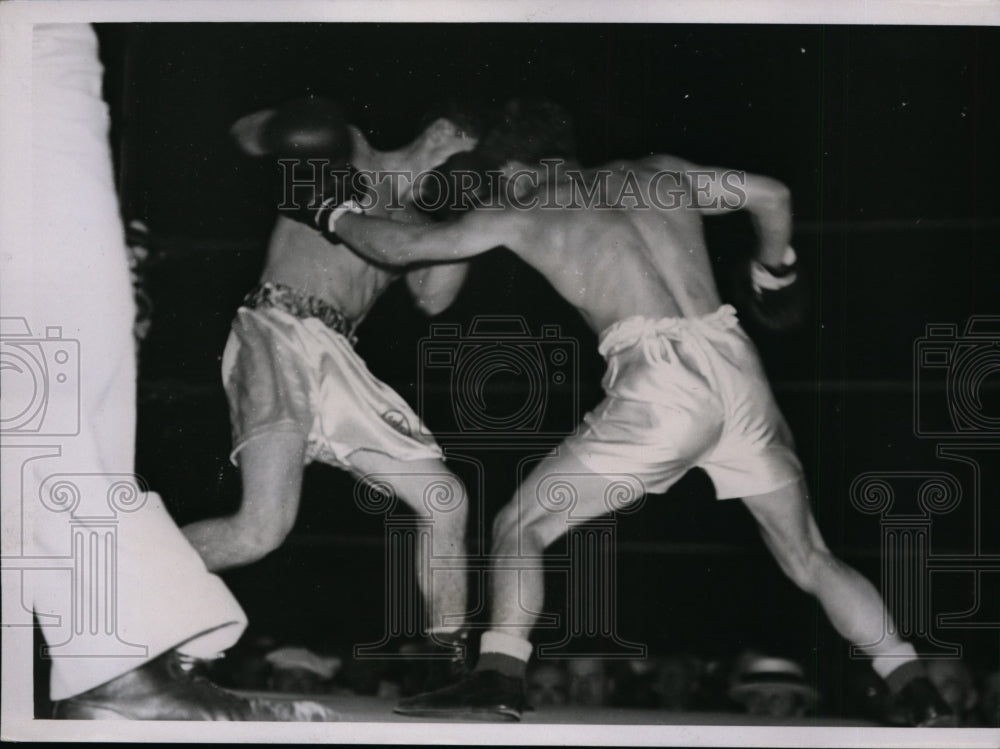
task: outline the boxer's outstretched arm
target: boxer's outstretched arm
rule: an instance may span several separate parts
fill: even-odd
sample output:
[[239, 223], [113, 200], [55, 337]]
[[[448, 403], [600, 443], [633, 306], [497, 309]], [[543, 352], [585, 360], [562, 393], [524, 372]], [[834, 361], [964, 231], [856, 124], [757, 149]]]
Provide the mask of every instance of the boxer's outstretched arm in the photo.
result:
[[427, 315], [437, 315], [444, 311], [453, 303], [465, 281], [469, 267], [467, 262], [459, 263], [437, 264], [409, 271], [404, 279], [417, 307]]
[[347, 213], [337, 219], [335, 229], [337, 236], [356, 252], [378, 263], [393, 266], [401, 266], [423, 262], [453, 262], [472, 257], [499, 246], [507, 246], [512, 249], [519, 244], [525, 223], [519, 213], [507, 209], [495, 212], [484, 210], [467, 213], [460, 220], [426, 226], [407, 224], [386, 219]]

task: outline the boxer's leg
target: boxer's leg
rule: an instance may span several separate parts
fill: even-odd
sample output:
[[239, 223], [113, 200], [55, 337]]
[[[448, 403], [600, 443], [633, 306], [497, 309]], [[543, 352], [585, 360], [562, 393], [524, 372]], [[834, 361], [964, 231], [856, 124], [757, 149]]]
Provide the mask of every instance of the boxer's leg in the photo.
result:
[[[601, 476], [586, 466], [573, 451], [563, 445], [558, 454], [545, 458], [532, 470], [510, 502], [499, 511], [493, 525], [492, 569], [490, 594], [492, 631], [527, 641], [544, 603], [544, 573], [539, 562], [548, 546], [567, 533], [570, 525], [606, 515], [611, 511], [607, 491], [612, 483], [621, 483], [622, 476]], [[661, 465], [661, 476], [672, 474], [671, 484], [687, 470], [687, 461], [678, 461], [674, 469]], [[633, 476], [636, 490], [629, 501], [634, 502], [642, 498], [642, 481]]]
[[[543, 601], [543, 573], [536, 562], [524, 564], [524, 569], [513, 569], [517, 559], [538, 559], [549, 545], [568, 531], [570, 524], [598, 517], [642, 498], [649, 491], [663, 492], [680, 479], [705, 451], [717, 442], [722, 423], [716, 400], [695, 390], [695, 398], [682, 392], [684, 406], [665, 408], [646, 402], [611, 396], [588, 415], [581, 433], [567, 439], [556, 453], [542, 460], [525, 479], [514, 498], [498, 514], [493, 527], [493, 581], [491, 593], [493, 627], [511, 636], [527, 640]], [[624, 483], [628, 496], [621, 498], [612, 486]], [[662, 376], [665, 381], [672, 373], [666, 369]], [[631, 375], [619, 373], [622, 381]]]
[[944, 726], [956, 724], [951, 710], [929, 680], [913, 646], [900, 638], [882, 599], [873, 585], [858, 572], [835, 557], [826, 547], [809, 506], [804, 482], [800, 481], [768, 493], [749, 497], [743, 500], [757, 521], [766, 544], [782, 569], [800, 588], [816, 597], [833, 625], [841, 635], [873, 658], [872, 667], [885, 680], [891, 696], [890, 721], [909, 725]]
[[804, 482], [800, 481], [767, 493], [743, 499], [756, 520], [765, 543], [786, 575], [799, 587], [817, 598], [833, 625], [843, 637], [873, 657], [898, 655], [911, 650], [897, 635], [881, 596], [870, 582], [854, 569], [835, 557], [825, 545], [808, 503], [807, 492]]
[[197, 549], [209, 570], [217, 571], [249, 564], [260, 559], [280, 546], [294, 525], [298, 511], [303, 473], [306, 437], [299, 433], [276, 431], [246, 442], [238, 454], [243, 486], [243, 495], [240, 508], [234, 515], [203, 520], [187, 525], [182, 529], [189, 542]]
[[358, 473], [374, 482], [388, 484], [397, 497], [407, 504], [418, 516], [431, 518], [430, 549], [422, 543], [415, 551], [415, 568], [418, 583], [428, 607], [431, 632], [442, 635], [459, 629], [467, 607], [467, 574], [464, 569], [466, 552], [466, 536], [468, 516], [468, 498], [462, 481], [447, 468], [443, 461], [430, 459], [402, 461], [372, 450], [358, 450], [350, 455], [351, 464]]
[[525, 708], [524, 676], [533, 648], [528, 638], [544, 604], [544, 572], [540, 563], [545, 549], [568, 530], [570, 524], [601, 516], [609, 512], [605, 489], [613, 479], [596, 474], [585, 466], [575, 454], [564, 446], [559, 453], [540, 462], [528, 476], [513, 499], [500, 511], [494, 523], [490, 589], [491, 617], [489, 630], [483, 634], [475, 672], [458, 684], [400, 701], [396, 713], [423, 717], [454, 718], [482, 716], [496, 718], [518, 719]]

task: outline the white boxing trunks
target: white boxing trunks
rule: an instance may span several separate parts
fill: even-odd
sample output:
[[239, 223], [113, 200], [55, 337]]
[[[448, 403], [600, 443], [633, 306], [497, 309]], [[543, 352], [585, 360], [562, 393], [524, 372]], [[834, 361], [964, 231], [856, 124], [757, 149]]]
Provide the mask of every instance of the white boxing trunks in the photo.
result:
[[713, 313], [699, 318], [668, 318], [657, 320], [633, 316], [609, 327], [601, 334], [599, 350], [608, 363], [603, 385], [607, 397], [587, 416], [580, 432], [564, 443], [590, 470], [605, 474], [631, 473], [643, 481], [647, 492], [663, 492], [693, 467], [701, 467], [712, 479], [719, 499], [752, 496], [772, 491], [798, 480], [802, 472], [789, 429], [774, 399], [755, 348], [739, 325], [734, 308], [726, 304]]
[[320, 461], [355, 473], [349, 457], [358, 450], [376, 451], [402, 461], [442, 457], [441, 449], [403, 398], [373, 376], [351, 345], [349, 325], [333, 306], [279, 284], [265, 284], [250, 294], [238, 311], [223, 355], [222, 374], [230, 408], [233, 437], [232, 461], [236, 463], [239, 451], [250, 441], [276, 432], [301, 433], [307, 440], [305, 462]]

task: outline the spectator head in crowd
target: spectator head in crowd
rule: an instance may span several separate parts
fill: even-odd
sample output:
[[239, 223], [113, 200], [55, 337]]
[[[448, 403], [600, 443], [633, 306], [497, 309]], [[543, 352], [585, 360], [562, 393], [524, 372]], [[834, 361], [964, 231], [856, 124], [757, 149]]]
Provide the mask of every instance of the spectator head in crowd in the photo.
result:
[[529, 704], [535, 707], [558, 706], [568, 704], [568, 676], [566, 670], [555, 662], [542, 661], [533, 665], [527, 675], [527, 688]]
[[698, 707], [701, 694], [701, 682], [704, 670], [704, 662], [699, 658], [689, 654], [673, 654], [662, 659], [654, 688], [659, 697], [660, 706], [666, 710], [677, 711], [691, 710]]
[[803, 715], [815, 706], [819, 698], [817, 690], [805, 681], [804, 670], [799, 664], [789, 659], [752, 653], [746, 653], [738, 659], [732, 675], [729, 693], [730, 698], [742, 705], [745, 711], [753, 715], [764, 715], [774, 717], [791, 717]]
[[567, 669], [569, 680], [569, 700], [571, 704], [586, 706], [598, 706], [606, 703], [610, 695], [610, 689], [605, 660], [596, 658], [581, 658], [567, 661]]

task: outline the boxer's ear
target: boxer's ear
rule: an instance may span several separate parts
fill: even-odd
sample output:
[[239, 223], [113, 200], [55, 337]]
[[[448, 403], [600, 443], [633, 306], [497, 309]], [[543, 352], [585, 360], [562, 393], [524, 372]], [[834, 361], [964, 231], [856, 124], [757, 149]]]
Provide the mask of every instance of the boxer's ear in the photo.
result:
[[450, 120], [444, 117], [439, 117], [432, 122], [424, 132], [429, 143], [433, 145], [439, 145], [462, 135], [462, 130]]

